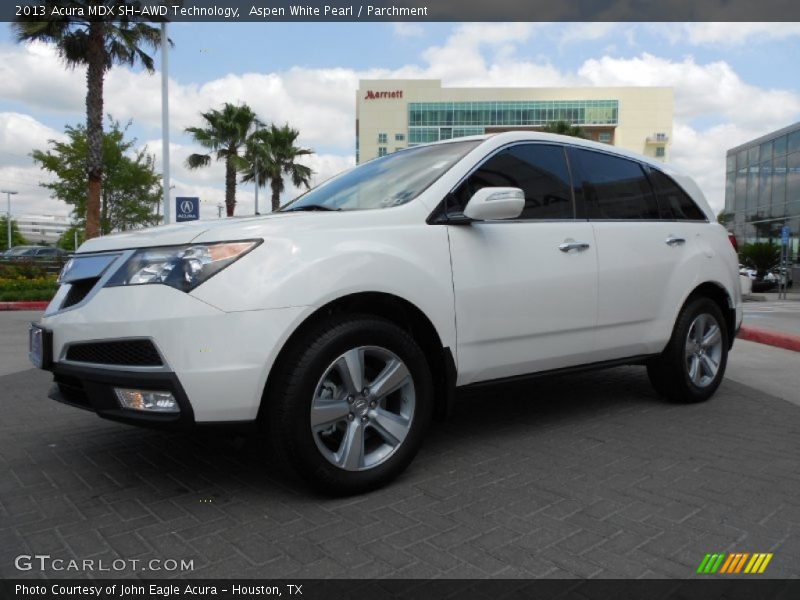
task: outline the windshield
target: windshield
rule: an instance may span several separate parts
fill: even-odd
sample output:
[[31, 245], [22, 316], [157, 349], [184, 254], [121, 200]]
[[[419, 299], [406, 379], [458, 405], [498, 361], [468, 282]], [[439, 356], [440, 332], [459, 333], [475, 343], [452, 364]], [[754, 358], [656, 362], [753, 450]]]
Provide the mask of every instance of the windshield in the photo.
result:
[[425, 146], [406, 150], [375, 159], [333, 178], [316, 188], [304, 194], [282, 208], [281, 211], [311, 210], [360, 210], [384, 208], [405, 204], [420, 194], [471, 150], [479, 144], [482, 140], [472, 140]]

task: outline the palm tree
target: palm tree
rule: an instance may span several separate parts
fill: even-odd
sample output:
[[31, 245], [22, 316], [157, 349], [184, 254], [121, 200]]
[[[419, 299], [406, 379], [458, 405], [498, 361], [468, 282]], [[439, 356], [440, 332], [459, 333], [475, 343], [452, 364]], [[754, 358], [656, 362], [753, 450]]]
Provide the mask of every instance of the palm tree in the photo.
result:
[[[128, 18], [120, 16], [111, 21], [88, 17], [89, 7], [93, 5], [110, 4], [99, 0], [71, 0], [70, 7], [83, 8], [83, 16], [54, 16], [34, 21], [20, 20], [12, 24], [18, 42], [29, 42], [38, 41], [55, 45], [59, 55], [68, 67], [86, 66], [87, 93], [86, 100], [88, 153], [87, 168], [88, 186], [86, 220], [86, 239], [96, 237], [100, 231], [100, 211], [103, 174], [103, 89], [105, 73], [116, 63], [133, 66], [140, 62], [150, 73], [155, 69], [153, 59], [143, 48], [156, 50], [161, 42], [161, 32], [159, 28], [140, 21], [133, 22]], [[65, 5], [61, 0], [44, 0], [45, 15], [53, 15], [53, 7]], [[140, 1], [126, 3], [140, 9]]]
[[247, 168], [247, 161], [240, 153], [248, 139], [251, 128], [262, 125], [253, 111], [247, 104], [237, 105], [225, 103], [222, 110], [213, 109], [201, 114], [206, 124], [206, 128], [192, 127], [184, 130], [193, 136], [194, 140], [203, 147], [209, 150], [209, 154], [191, 154], [185, 163], [191, 170], [207, 166], [211, 163], [211, 153], [215, 153], [215, 159], [225, 161], [225, 199], [227, 216], [233, 216], [236, 203], [236, 172]]
[[273, 213], [280, 208], [280, 195], [285, 189], [283, 176], [288, 176], [295, 187], [305, 186], [308, 190], [310, 186], [310, 179], [313, 173], [309, 167], [295, 162], [298, 157], [313, 154], [313, 150], [296, 146], [296, 141], [300, 132], [286, 124], [281, 127], [271, 124], [269, 128], [256, 131], [251, 138], [247, 151], [248, 165], [242, 178], [243, 182], [254, 182], [254, 170], [256, 159], [258, 164], [258, 186], [264, 186], [269, 179], [271, 190], [271, 205]]
[[543, 132], [582, 138], [588, 138], [586, 131], [580, 126], [573, 125], [567, 121], [562, 120], [549, 123], [543, 128]]

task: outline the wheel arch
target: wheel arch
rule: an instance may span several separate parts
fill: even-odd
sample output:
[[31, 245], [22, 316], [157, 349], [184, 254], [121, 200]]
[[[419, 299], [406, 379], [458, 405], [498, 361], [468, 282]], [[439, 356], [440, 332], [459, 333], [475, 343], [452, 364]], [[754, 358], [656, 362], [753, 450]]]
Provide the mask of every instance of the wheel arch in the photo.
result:
[[733, 299], [723, 285], [712, 281], [708, 281], [698, 285], [689, 293], [677, 314], [680, 314], [684, 306], [697, 297], [707, 297], [716, 303], [719, 307], [726, 322], [726, 327], [729, 335], [728, 344], [728, 350], [732, 347], [736, 332], [736, 312]]
[[438, 332], [432, 322], [424, 312], [411, 302], [393, 294], [382, 292], [357, 292], [340, 297], [325, 304], [306, 317], [295, 329], [286, 340], [277, 355], [267, 378], [258, 413], [258, 420], [266, 418], [266, 407], [270, 386], [274, 385], [283, 363], [291, 352], [295, 350], [307, 331], [321, 321], [334, 315], [363, 314], [376, 316], [388, 320], [408, 332], [420, 346], [428, 363], [434, 383], [434, 417], [442, 421], [451, 413], [455, 392], [456, 368], [452, 350], [444, 345]]

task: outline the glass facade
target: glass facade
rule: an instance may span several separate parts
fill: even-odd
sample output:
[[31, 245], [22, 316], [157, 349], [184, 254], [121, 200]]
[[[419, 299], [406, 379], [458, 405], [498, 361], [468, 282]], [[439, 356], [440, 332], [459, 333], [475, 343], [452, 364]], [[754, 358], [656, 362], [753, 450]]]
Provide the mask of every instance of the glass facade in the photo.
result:
[[770, 241], [777, 244], [781, 244], [781, 230], [784, 224], [788, 224], [791, 230], [792, 257], [796, 257], [798, 252], [798, 235], [800, 231], [800, 123], [791, 126], [728, 151], [726, 162], [725, 212], [726, 225], [736, 236], [739, 243]]
[[459, 137], [484, 134], [487, 127], [541, 127], [556, 121], [566, 121], [574, 125], [587, 126], [614, 126], [618, 124], [619, 104], [617, 100], [576, 100], [572, 101], [520, 101], [488, 102], [432, 102], [408, 103], [409, 144], [420, 144]]

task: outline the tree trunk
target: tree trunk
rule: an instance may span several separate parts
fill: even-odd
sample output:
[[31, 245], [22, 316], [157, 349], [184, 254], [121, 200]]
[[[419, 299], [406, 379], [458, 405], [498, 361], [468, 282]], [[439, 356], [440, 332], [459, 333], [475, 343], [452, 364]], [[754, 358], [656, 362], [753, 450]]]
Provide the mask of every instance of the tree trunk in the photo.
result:
[[228, 217], [234, 216], [234, 211], [236, 203], [235, 197], [236, 191], [236, 170], [231, 157], [229, 156], [226, 160], [225, 192], [226, 213]]
[[107, 195], [106, 191], [101, 189], [101, 201], [100, 224], [100, 231], [103, 236], [110, 233], [108, 214], [108, 202]]
[[94, 238], [100, 234], [100, 211], [103, 170], [103, 83], [106, 66], [105, 61], [104, 29], [106, 25], [101, 21], [92, 21], [89, 28], [87, 55], [87, 91], [86, 100], [87, 122], [88, 164], [87, 166], [88, 190], [86, 206], [86, 239]]
[[271, 179], [271, 185], [272, 193], [271, 200], [272, 212], [277, 212], [280, 207], [280, 196], [282, 185], [282, 179], [280, 175]]

